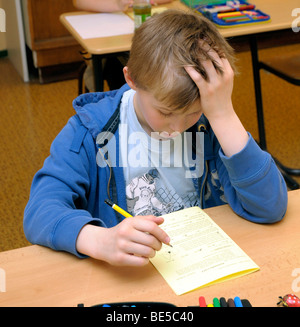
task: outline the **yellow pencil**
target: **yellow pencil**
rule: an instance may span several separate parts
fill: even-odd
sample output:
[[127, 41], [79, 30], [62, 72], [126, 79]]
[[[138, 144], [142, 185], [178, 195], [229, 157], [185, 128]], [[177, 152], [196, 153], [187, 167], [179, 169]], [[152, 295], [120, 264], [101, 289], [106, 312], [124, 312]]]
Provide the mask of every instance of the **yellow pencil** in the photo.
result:
[[121, 208], [117, 205], [112, 202], [111, 200], [107, 199], [105, 201], [106, 205], [107, 204], [113, 208], [113, 209], [122, 215], [126, 218], [133, 217], [133, 216]]
[[[133, 217], [133, 216], [121, 208], [117, 205], [112, 202], [112, 201], [108, 199], [107, 198], [104, 202], [110, 206], [116, 211], [122, 215], [126, 218]], [[167, 244], [171, 247], [174, 247], [170, 244]]]

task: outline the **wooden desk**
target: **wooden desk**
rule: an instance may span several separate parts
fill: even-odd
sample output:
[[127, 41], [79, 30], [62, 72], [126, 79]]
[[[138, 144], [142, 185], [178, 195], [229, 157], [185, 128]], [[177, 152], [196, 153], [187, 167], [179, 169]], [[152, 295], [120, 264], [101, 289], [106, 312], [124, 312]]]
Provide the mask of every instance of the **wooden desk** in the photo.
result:
[[[89, 12], [71, 12], [60, 15], [60, 19], [62, 23], [67, 29], [81, 45], [85, 49], [91, 54], [96, 55], [100, 55], [120, 52], [129, 51], [131, 46], [131, 42], [133, 34], [123, 35], [118, 36], [97, 38], [89, 39], [83, 39], [78, 32], [68, 21], [66, 18], [67, 16], [93, 14]], [[189, 9], [178, 0], [172, 2], [167, 4], [161, 5], [158, 7], [175, 8], [185, 10]]]
[[[60, 20], [62, 23], [70, 33], [86, 51], [92, 55], [93, 67], [94, 73], [94, 77], [95, 91], [103, 91], [103, 80], [102, 59], [107, 57], [112, 54], [115, 56], [119, 55], [130, 50], [133, 34], [122, 35], [118, 36], [87, 39], [83, 39], [76, 29], [70, 24], [66, 18], [67, 16], [92, 14], [89, 12], [71, 12], [60, 15]], [[160, 6], [159, 7], [173, 8], [185, 10], [190, 10], [178, 0], [174, 1]], [[129, 12], [133, 10], [130, 8]]]
[[271, 225], [258, 225], [237, 217], [227, 205], [205, 210], [215, 222], [260, 266], [260, 270], [249, 275], [201, 289], [179, 296], [174, 293], [161, 276], [151, 264], [141, 268], [115, 267], [93, 259], [79, 259], [70, 254], [55, 251], [39, 246], [32, 246], [0, 253], [0, 268], [6, 272], [6, 292], [0, 293], [0, 306], [77, 306], [80, 302], [87, 306], [108, 302], [133, 301], [163, 301], [172, 303], [178, 306], [197, 306], [199, 296], [203, 295], [210, 302], [215, 296], [228, 298], [238, 296], [249, 299], [253, 306], [276, 306], [278, 296], [293, 293], [300, 296], [299, 290], [293, 290], [293, 282], [295, 287], [300, 287], [299, 276], [292, 276], [292, 272], [300, 268], [300, 190], [289, 192], [289, 198], [288, 209], [285, 217], [281, 222]]
[[[291, 28], [292, 22], [295, 18], [291, 14], [293, 9], [299, 7], [299, 0], [256, 0], [252, 1], [259, 9], [268, 13], [271, 17], [271, 21], [266, 23], [249, 25], [239, 27], [227, 28], [220, 28], [221, 34], [225, 37], [231, 37], [248, 35], [283, 29]], [[66, 19], [67, 16], [74, 15], [92, 14], [87, 12], [71, 12], [69, 13], [65, 13], [60, 16], [60, 19], [62, 23], [73, 36], [81, 45], [84, 48], [91, 54], [105, 54], [126, 51], [130, 51], [132, 35], [133, 34], [111, 37], [88, 39], [83, 39], [79, 34]], [[159, 5], [163, 7], [185, 10], [189, 10], [189, 8], [187, 7], [178, 0], [175, 0], [168, 4]]]

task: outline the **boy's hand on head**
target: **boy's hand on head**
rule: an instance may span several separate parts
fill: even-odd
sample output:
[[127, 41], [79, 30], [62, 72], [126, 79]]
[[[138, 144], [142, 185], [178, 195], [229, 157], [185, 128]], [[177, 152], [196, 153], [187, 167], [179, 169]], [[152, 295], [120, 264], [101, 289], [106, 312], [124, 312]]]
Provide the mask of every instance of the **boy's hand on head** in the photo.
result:
[[164, 221], [162, 217], [148, 216], [135, 216], [137, 217], [127, 218], [117, 225], [111, 228], [104, 228], [90, 225], [86, 225], [79, 234], [77, 242], [77, 251], [97, 259], [105, 261], [113, 265], [120, 266], [142, 266], [147, 264], [150, 258], [154, 257], [157, 251], [161, 249], [162, 243], [168, 244], [170, 240], [168, 236], [159, 226]]
[[[191, 66], [186, 66], [185, 69], [198, 88], [200, 93], [200, 99], [203, 113], [207, 117], [209, 121], [220, 116], [226, 115], [227, 112], [233, 110], [231, 97], [233, 88], [234, 73], [229, 61], [225, 58], [219, 56], [212, 48], [207, 52], [211, 56], [212, 60], [203, 60], [202, 63], [207, 75], [207, 80]], [[218, 68], [215, 67], [216, 64]]]
[[207, 76], [207, 80], [192, 67], [188, 66], [185, 67], [186, 71], [199, 89], [200, 95], [201, 110], [209, 121], [210, 124], [220, 144], [225, 155], [229, 157], [241, 151], [247, 144], [249, 137], [245, 129], [234, 110], [231, 97], [232, 97], [234, 73], [229, 61], [225, 58], [219, 56], [214, 50], [209, 49], [208, 54], [211, 56], [212, 60], [208, 60], [202, 61], [203, 68], [205, 69]]

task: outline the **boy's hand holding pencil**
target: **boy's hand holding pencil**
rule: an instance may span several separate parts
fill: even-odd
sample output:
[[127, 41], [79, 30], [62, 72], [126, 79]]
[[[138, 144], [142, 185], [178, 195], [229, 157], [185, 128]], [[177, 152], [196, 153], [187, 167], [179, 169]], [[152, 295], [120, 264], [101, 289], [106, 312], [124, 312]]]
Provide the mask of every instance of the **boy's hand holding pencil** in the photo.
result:
[[77, 251], [81, 253], [92, 257], [96, 259], [102, 260], [116, 266], [144, 266], [149, 262], [149, 258], [153, 258], [157, 252], [161, 249], [163, 243], [169, 245], [170, 239], [168, 235], [158, 226], [165, 220], [161, 217], [150, 216], [137, 216], [132, 219], [127, 216], [130, 219], [125, 219], [117, 225], [111, 228], [107, 228], [91, 225], [85, 225], [79, 234], [76, 244]]

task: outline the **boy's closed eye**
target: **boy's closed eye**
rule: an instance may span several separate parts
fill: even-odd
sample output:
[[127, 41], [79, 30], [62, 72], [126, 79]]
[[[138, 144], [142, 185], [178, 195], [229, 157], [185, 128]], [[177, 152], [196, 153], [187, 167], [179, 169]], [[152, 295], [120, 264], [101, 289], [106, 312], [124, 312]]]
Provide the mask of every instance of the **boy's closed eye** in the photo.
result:
[[165, 113], [161, 111], [158, 111], [160, 115], [167, 118], [173, 115], [171, 114], [173, 113]]
[[161, 107], [155, 106], [154, 107], [159, 114], [164, 117], [170, 117], [173, 113], [172, 111]]
[[[197, 116], [201, 114], [201, 110], [197, 110], [197, 111], [190, 112], [190, 113], [185, 111], [184, 114], [187, 116]], [[169, 113], [163, 112], [159, 110], [158, 109], [159, 114], [163, 116], [164, 117], [171, 117], [171, 116], [175, 114], [172, 112]]]

